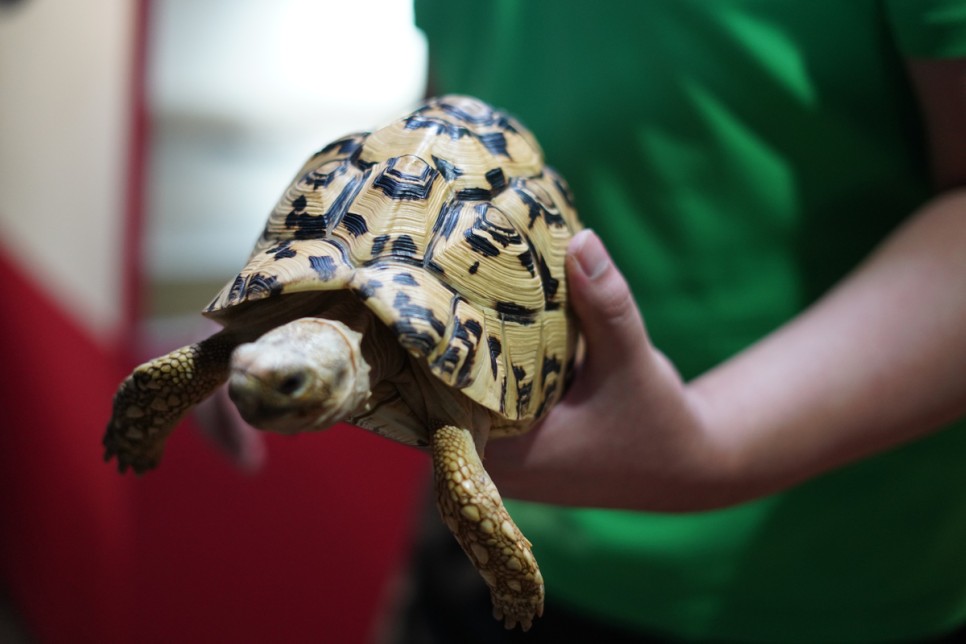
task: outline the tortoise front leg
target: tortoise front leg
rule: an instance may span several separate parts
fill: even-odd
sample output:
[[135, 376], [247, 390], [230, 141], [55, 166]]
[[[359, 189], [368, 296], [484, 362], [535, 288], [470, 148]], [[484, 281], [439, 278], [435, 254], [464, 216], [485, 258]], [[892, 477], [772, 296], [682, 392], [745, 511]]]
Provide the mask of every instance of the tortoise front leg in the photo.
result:
[[531, 546], [510, 517], [495, 486], [483, 467], [470, 431], [453, 426], [443, 426], [433, 434], [431, 442], [438, 507], [443, 519], [490, 588], [495, 618], [503, 620], [509, 630], [519, 623], [524, 631], [530, 628], [533, 618], [542, 614], [544, 595], [543, 579], [531, 550]]
[[124, 472], [130, 466], [139, 474], [156, 466], [160, 460], [166, 439], [187, 411], [193, 406], [211, 394], [213, 390], [227, 379], [231, 352], [239, 342], [222, 332], [201, 342], [183, 347], [139, 366], [123, 382], [114, 396], [112, 417], [108, 423], [103, 441], [105, 448], [105, 461], [117, 456], [119, 471]]

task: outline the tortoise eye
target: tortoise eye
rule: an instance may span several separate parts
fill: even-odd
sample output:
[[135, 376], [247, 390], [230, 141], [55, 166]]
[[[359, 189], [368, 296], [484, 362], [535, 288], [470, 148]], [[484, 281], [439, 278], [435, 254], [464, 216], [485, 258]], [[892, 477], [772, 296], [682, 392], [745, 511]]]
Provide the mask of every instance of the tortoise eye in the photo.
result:
[[304, 373], [299, 372], [288, 376], [281, 381], [276, 388], [278, 392], [286, 396], [295, 394], [298, 391], [303, 388], [306, 382], [306, 377]]

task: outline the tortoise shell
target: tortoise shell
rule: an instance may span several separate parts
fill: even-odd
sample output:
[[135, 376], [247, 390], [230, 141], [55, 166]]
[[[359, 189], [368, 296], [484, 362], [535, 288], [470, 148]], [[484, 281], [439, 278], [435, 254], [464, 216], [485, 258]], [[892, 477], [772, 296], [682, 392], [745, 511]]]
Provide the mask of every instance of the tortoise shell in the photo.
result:
[[539, 419], [559, 397], [575, 351], [576, 329], [566, 305], [564, 261], [568, 241], [580, 227], [565, 180], [543, 163], [542, 152], [533, 136], [516, 120], [478, 100], [459, 96], [446, 96], [432, 100], [409, 115], [371, 133], [352, 134], [330, 144], [308, 159], [273, 211], [244, 269], [211, 301], [204, 314], [228, 326], [239, 306], [290, 293], [345, 290], [355, 293], [395, 335], [411, 356], [423, 360], [434, 376], [513, 425]]

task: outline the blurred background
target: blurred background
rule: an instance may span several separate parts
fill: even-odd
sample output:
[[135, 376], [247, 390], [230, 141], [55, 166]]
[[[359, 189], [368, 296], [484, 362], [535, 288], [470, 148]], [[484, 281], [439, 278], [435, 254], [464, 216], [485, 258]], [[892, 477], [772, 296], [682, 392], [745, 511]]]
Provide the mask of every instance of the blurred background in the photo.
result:
[[289, 439], [267, 437], [264, 462], [256, 472], [237, 467], [187, 420], [171, 439], [162, 468], [141, 478], [120, 475], [102, 460], [100, 442], [114, 389], [135, 364], [209, 332], [197, 312], [241, 267], [273, 204], [306, 158], [329, 141], [349, 131], [369, 130], [409, 110], [423, 96], [427, 50], [407, 0], [0, 0], [0, 365], [0, 629], [0, 642], [320, 642], [368, 642], [378, 637], [402, 573], [428, 463], [421, 454], [349, 427]]

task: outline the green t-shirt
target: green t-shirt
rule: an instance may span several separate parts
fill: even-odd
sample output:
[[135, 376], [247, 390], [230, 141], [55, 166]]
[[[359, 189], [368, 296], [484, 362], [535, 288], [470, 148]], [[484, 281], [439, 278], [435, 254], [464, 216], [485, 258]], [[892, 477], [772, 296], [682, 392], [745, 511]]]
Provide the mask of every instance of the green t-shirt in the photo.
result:
[[[655, 341], [687, 378], [703, 373], [794, 316], [836, 282], [930, 194], [921, 127], [903, 66], [903, 57], [966, 56], [966, 2], [920, 0], [654, 0], [622, 3], [549, 0], [474, 2], [417, 0], [417, 21], [429, 37], [433, 91], [472, 94], [511, 111], [534, 131], [551, 163], [570, 181], [583, 221], [599, 233], [629, 281]], [[510, 508], [540, 560], [550, 601], [634, 629], [692, 637], [748, 641], [860, 641], [921, 636], [946, 631], [966, 620], [966, 427], [956, 427], [768, 498], [719, 511], [681, 516], [515, 504]]]

